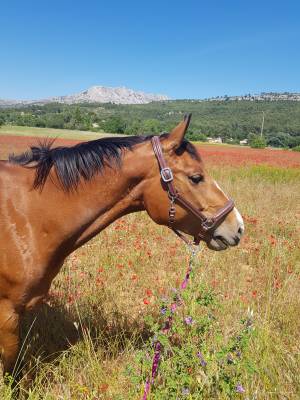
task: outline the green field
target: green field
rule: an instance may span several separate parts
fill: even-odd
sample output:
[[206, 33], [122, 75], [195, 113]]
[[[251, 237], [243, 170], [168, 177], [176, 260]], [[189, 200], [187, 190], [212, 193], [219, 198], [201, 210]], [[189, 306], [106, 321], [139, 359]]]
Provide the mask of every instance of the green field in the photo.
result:
[[5, 125], [0, 127], [0, 136], [3, 135], [29, 136], [38, 137], [45, 137], [65, 139], [86, 140], [91, 140], [107, 136], [111, 136], [110, 134], [94, 132], [90, 131], [70, 130], [64, 129], [42, 128], [21, 126]]

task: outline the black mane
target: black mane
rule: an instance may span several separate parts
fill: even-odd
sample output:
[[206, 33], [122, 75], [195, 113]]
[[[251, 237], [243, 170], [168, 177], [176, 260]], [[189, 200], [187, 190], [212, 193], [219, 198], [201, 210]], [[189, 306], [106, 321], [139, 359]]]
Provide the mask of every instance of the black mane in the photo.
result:
[[116, 137], [104, 138], [80, 143], [70, 147], [56, 147], [52, 148], [54, 141], [49, 139], [44, 142], [40, 142], [38, 146], [33, 146], [27, 151], [20, 155], [11, 154], [9, 157], [10, 162], [24, 166], [28, 166], [36, 168], [36, 174], [33, 186], [35, 189], [43, 187], [50, 173], [51, 168], [54, 166], [59, 181], [63, 189], [67, 191], [77, 188], [80, 179], [89, 180], [97, 173], [102, 171], [106, 162], [111, 166], [114, 164], [120, 167], [121, 161], [122, 151], [126, 149], [132, 150], [132, 146], [150, 139], [150, 136], [129, 136], [127, 137]]
[[[79, 143], [72, 147], [53, 147], [54, 140], [48, 140], [40, 142], [38, 146], [33, 146], [27, 151], [19, 155], [10, 154], [9, 158], [9, 162], [36, 169], [35, 179], [33, 185], [34, 189], [42, 189], [50, 173], [52, 167], [54, 167], [59, 182], [63, 190], [67, 191], [76, 190], [81, 178], [86, 181], [91, 179], [97, 173], [102, 171], [105, 165], [121, 167], [122, 155], [123, 150], [132, 150], [134, 145], [150, 140], [152, 136], [127, 136], [125, 137], [113, 137], [105, 138]], [[197, 152], [193, 145], [186, 141], [183, 141], [181, 148], [187, 151], [191, 156], [195, 158]], [[168, 135], [163, 133], [162, 138]]]

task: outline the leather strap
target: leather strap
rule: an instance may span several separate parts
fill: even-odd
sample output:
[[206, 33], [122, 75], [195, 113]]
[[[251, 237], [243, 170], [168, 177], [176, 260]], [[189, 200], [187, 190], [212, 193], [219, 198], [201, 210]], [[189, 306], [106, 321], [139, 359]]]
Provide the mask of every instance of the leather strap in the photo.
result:
[[208, 239], [216, 228], [220, 225], [225, 218], [234, 207], [234, 203], [232, 199], [228, 200], [224, 207], [218, 210], [214, 216], [207, 218], [205, 214], [196, 208], [177, 191], [173, 183], [174, 177], [171, 168], [168, 167], [163, 154], [160, 142], [159, 136], [152, 136], [151, 141], [154, 152], [158, 161], [162, 180], [167, 187], [168, 194], [171, 201], [171, 205], [169, 211], [169, 224], [171, 229], [181, 238], [187, 243], [189, 243], [188, 239], [179, 231], [173, 228], [172, 225], [175, 220], [175, 208], [174, 204], [177, 203], [192, 213], [197, 218], [201, 221], [200, 230], [198, 236], [194, 238], [195, 244], [199, 244], [200, 240]]

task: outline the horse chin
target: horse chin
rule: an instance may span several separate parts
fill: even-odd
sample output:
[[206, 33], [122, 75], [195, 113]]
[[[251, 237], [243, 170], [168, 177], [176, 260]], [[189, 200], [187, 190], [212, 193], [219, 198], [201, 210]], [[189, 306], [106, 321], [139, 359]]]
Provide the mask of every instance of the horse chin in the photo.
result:
[[229, 245], [219, 238], [211, 238], [211, 240], [207, 242], [206, 243], [208, 248], [215, 251], [219, 251], [226, 250], [229, 246]]

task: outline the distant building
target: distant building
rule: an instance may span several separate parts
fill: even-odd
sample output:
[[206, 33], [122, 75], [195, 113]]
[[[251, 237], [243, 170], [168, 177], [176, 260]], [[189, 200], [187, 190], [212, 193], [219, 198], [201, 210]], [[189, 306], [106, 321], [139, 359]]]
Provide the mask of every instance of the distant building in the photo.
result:
[[97, 123], [92, 123], [92, 127], [94, 128], [98, 128], [99, 126], [99, 124]]
[[241, 140], [240, 143], [239, 141], [240, 145], [247, 145], [248, 144], [248, 140], [247, 139], [243, 139], [245, 140]]
[[221, 137], [215, 138], [208, 137], [207, 139], [208, 143], [222, 143], [222, 139]]

